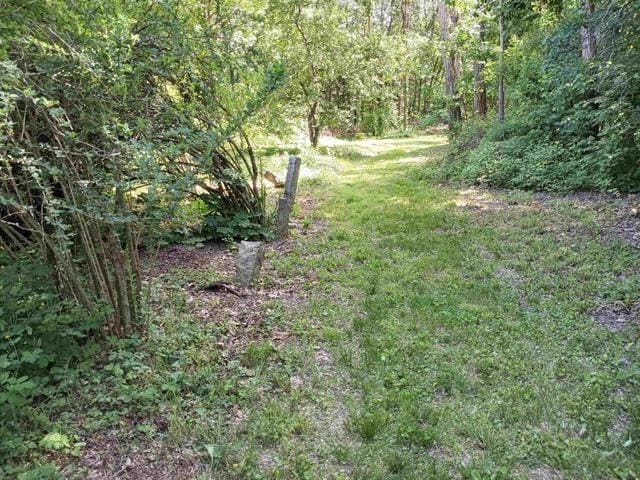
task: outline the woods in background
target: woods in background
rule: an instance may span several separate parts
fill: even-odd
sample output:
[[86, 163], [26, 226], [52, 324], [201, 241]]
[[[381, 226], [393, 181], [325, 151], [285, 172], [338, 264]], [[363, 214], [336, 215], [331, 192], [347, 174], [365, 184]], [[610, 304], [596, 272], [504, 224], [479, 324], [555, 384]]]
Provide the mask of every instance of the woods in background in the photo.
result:
[[344, 135], [380, 135], [447, 122], [454, 136], [455, 151], [442, 173], [445, 178], [510, 187], [549, 190], [593, 189], [615, 191], [636, 191], [640, 185], [640, 167], [638, 159], [639, 102], [638, 49], [634, 44], [639, 34], [639, 2], [626, 0], [589, 1], [459, 0], [363, 0], [354, 3], [331, 0], [322, 2], [304, 1], [278, 1], [262, 3], [266, 24], [288, 69], [290, 80], [278, 96], [305, 121], [311, 145], [318, 145], [318, 132], [327, 128]]

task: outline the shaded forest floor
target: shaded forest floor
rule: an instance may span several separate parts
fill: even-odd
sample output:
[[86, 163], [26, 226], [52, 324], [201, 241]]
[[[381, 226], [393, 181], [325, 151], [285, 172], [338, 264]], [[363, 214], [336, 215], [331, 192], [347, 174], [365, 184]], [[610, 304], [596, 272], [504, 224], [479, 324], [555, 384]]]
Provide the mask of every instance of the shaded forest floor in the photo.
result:
[[270, 244], [260, 284], [254, 290], [235, 293], [201, 289], [212, 282], [233, 279], [233, 252], [220, 248], [173, 247], [148, 264], [147, 275], [151, 280], [153, 319], [146, 344], [114, 350], [93, 377], [85, 382], [59, 420], [61, 428], [78, 436], [78, 450], [55, 458], [69, 478], [140, 479], [212, 478], [217, 479], [503, 479], [636, 478], [640, 470], [640, 370], [638, 346], [640, 273], [637, 198], [596, 195], [553, 196], [428, 184], [425, 172], [445, 154], [445, 137], [435, 135], [406, 139], [334, 142], [305, 165], [292, 237]]

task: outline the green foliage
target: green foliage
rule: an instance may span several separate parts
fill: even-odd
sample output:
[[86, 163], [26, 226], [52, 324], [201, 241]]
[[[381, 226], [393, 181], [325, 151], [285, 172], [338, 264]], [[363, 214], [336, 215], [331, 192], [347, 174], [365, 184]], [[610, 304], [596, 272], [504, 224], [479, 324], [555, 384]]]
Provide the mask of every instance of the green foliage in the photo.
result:
[[[334, 0], [312, 2], [304, 1], [270, 1], [266, 16], [267, 23], [273, 26], [275, 36], [274, 43], [284, 57], [290, 80], [278, 98], [304, 119], [308, 130], [326, 129], [337, 135], [352, 138], [360, 132], [380, 137], [395, 129], [407, 129], [421, 116], [441, 101], [438, 62], [439, 55], [432, 40], [435, 24], [432, 20], [432, 4], [425, 9], [419, 7], [418, 2], [357, 2], [350, 4]], [[385, 14], [381, 16], [375, 13], [378, 9]]]
[[[32, 409], [52, 394], [60, 383], [68, 378], [68, 369], [84, 364], [83, 369], [91, 364], [90, 357], [97, 348], [87, 340], [89, 336], [102, 322], [101, 316], [89, 316], [85, 310], [72, 303], [62, 301], [49, 282], [51, 272], [48, 266], [23, 258], [18, 261], [3, 256], [0, 262], [0, 338], [0, 436], [0, 459], [4, 460], [23, 453], [21, 441], [30, 439], [37, 431], [29, 431], [28, 425], [32, 422], [39, 423], [33, 416]], [[54, 444], [58, 434], [50, 434], [41, 445], [45, 448], [56, 448]]]
[[[212, 478], [435, 478], [525, 478], [551, 471], [568, 478], [604, 478], [611, 473], [630, 479], [638, 469], [638, 374], [637, 327], [633, 324], [614, 334], [595, 324], [587, 312], [600, 302], [635, 301], [638, 288], [638, 253], [633, 248], [599, 242], [599, 212], [558, 199], [536, 209], [530, 193], [496, 194], [506, 208], [487, 211], [479, 218], [455, 206], [458, 190], [417, 181], [421, 166], [405, 168], [422, 157], [438, 162], [445, 139], [442, 135], [417, 138], [357, 141], [334, 151], [346, 157], [319, 164], [332, 181], [307, 185], [313, 195], [325, 199], [315, 214], [328, 223], [324, 235], [295, 235], [291, 251], [271, 257], [274, 284], [300, 277], [302, 283], [313, 272], [313, 283], [302, 287], [309, 300], [293, 305], [280, 297], [254, 307], [250, 323], [222, 314], [219, 321], [202, 321], [199, 307], [208, 308], [213, 297], [192, 298], [192, 280], [211, 278], [211, 267], [179, 268], [155, 278], [150, 301], [153, 311], [146, 339], [109, 339], [108, 350], [91, 353], [91, 361], [72, 361], [59, 376], [58, 383], [26, 407], [20, 438], [1, 433], [13, 459], [3, 461], [3, 476], [58, 479], [55, 467], [39, 465], [47, 458], [63, 464], [66, 477], [83, 476], [73, 456], [83, 449], [77, 439], [99, 440], [105, 431], [115, 436], [122, 448], [170, 452], [182, 460], [188, 456]], [[523, 280], [517, 282], [499, 277], [500, 267], [513, 269]], [[572, 225], [570, 237], [557, 230], [561, 225]]]
[[484, 123], [470, 122], [454, 132], [452, 158], [441, 173], [446, 177], [499, 186], [552, 191], [595, 190], [628, 192], [640, 190], [640, 166], [638, 162], [640, 121], [640, 77], [637, 71], [640, 55], [634, 46], [639, 32], [636, 21], [640, 7], [637, 3], [623, 3], [612, 0], [595, 12], [593, 21], [603, 26], [595, 59], [588, 61], [579, 58], [581, 17], [575, 13], [556, 25], [544, 42], [544, 50], [536, 52], [541, 40], [539, 30], [524, 34], [522, 43], [513, 46], [507, 56], [508, 66], [514, 79], [508, 90], [512, 103], [505, 125], [495, 121]]
[[253, 343], [247, 346], [242, 358], [243, 362], [246, 366], [251, 368], [261, 366], [263, 366], [267, 361], [275, 352], [273, 345], [269, 342], [263, 342], [261, 343]]
[[351, 418], [350, 419], [350, 426], [353, 431], [361, 436], [365, 440], [373, 440], [378, 434], [382, 432], [389, 420], [388, 414], [384, 410], [375, 408], [358, 413]]
[[301, 435], [307, 428], [307, 422], [300, 414], [292, 414], [289, 408], [276, 401], [271, 401], [256, 412], [255, 416], [249, 420], [249, 428], [253, 431], [255, 436], [258, 440], [266, 445], [275, 445], [284, 438], [290, 435]]
[[39, 445], [45, 449], [50, 450], [63, 450], [70, 447], [70, 442], [69, 438], [65, 435], [57, 432], [53, 432], [46, 435], [40, 440]]
[[[324, 310], [312, 302], [307, 311], [324, 325], [341, 331], [343, 340], [332, 351], [336, 358], [345, 348], [351, 352], [339, 366], [348, 372], [349, 386], [341, 391], [351, 412], [346, 426], [363, 441], [353, 447], [347, 460], [355, 478], [454, 478], [485, 479], [528, 478], [543, 475], [597, 479], [611, 474], [634, 477], [638, 464], [635, 420], [626, 422], [623, 434], [611, 433], [618, 415], [636, 415], [638, 369], [620, 358], [637, 359], [637, 326], [630, 324], [625, 333], [610, 333], [595, 323], [588, 313], [593, 305], [624, 298], [638, 280], [638, 250], [620, 243], [606, 244], [598, 237], [602, 223], [586, 215], [600, 214], [600, 207], [577, 206], [561, 198], [541, 206], [530, 194], [484, 192], [502, 206], [481, 213], [458, 207], [460, 189], [416, 180], [424, 166], [406, 172], [406, 162], [417, 152], [431, 164], [439, 163], [438, 137], [420, 139], [352, 142], [346, 165], [329, 190], [323, 211], [331, 223], [329, 234], [310, 241], [307, 260], [321, 280], [312, 297], [330, 298]], [[487, 125], [479, 121], [472, 131], [463, 131], [455, 138], [471, 145], [479, 141]], [[500, 276], [500, 267], [517, 271], [518, 281]], [[604, 301], [602, 296], [612, 288], [616, 291]]]
[[[197, 2], [165, 2], [149, 6], [117, 0], [96, 6], [91, 2], [35, 1], [26, 8], [19, 2], [5, 2], [7, 28], [0, 32], [3, 48], [0, 52], [0, 170], [4, 182], [0, 186], [0, 245], [9, 250], [27, 252], [50, 263], [58, 292], [93, 313], [103, 303], [110, 303], [113, 315], [105, 317], [108, 334], [123, 335], [142, 325], [142, 298], [138, 251], [140, 241], [152, 246], [164, 240], [163, 228], [172, 222], [174, 213], [194, 196], [214, 197], [218, 213], [231, 224], [226, 236], [246, 236], [268, 227], [264, 194], [260, 184], [261, 169], [246, 131], [248, 122], [284, 82], [286, 74], [278, 60], [264, 57], [247, 38], [246, 25], [235, 10], [216, 10], [217, 20], [212, 22], [210, 7]], [[237, 23], [226, 23], [222, 14]], [[216, 233], [226, 226], [214, 227]]]
[[273, 235], [270, 229], [270, 225], [265, 223], [261, 215], [259, 216], [251, 215], [242, 211], [225, 215], [215, 210], [204, 215], [204, 226], [202, 233], [206, 238], [210, 239], [230, 241], [234, 239], [272, 239]]
[[55, 465], [51, 464], [46, 464], [34, 468], [22, 473], [18, 474], [17, 480], [62, 480], [64, 477], [59, 472]]

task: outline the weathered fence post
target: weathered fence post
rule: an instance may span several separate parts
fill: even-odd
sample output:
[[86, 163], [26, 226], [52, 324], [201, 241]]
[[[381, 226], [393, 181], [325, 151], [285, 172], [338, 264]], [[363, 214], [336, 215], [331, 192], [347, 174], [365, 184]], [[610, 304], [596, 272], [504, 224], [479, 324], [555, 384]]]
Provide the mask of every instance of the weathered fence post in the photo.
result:
[[299, 157], [294, 156], [290, 156], [287, 171], [283, 196], [278, 199], [277, 212], [276, 234], [278, 238], [283, 238], [288, 234], [289, 220], [291, 209], [295, 201], [297, 190], [301, 161]]

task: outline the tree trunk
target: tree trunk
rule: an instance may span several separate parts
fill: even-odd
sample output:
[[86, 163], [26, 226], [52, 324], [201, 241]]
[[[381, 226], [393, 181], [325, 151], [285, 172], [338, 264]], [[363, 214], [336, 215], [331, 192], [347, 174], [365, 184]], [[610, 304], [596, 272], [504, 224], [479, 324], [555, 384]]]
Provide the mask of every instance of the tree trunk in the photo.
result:
[[369, 1], [365, 4], [366, 22], [365, 20], [364, 31], [366, 37], [368, 37], [369, 36], [371, 31], [372, 11], [372, 3], [373, 2]]
[[[498, 80], [498, 120], [502, 122], [505, 120], [505, 103], [504, 80], [504, 64], [505, 42], [504, 19], [503, 13], [500, 11], [499, 22], [499, 34], [500, 48], [499, 57]], [[502, 9], [502, 0], [500, 6]]]
[[318, 145], [320, 128], [316, 118], [318, 105], [319, 103], [316, 99], [311, 105], [308, 112], [307, 117], [307, 121], [308, 131], [310, 143], [313, 148], [316, 148]]
[[401, 14], [401, 34], [404, 35], [407, 33], [409, 26], [410, 12], [409, 12], [411, 5], [411, 0], [401, 0], [401, 6], [400, 4]]
[[590, 60], [594, 58], [596, 53], [596, 35], [593, 27], [591, 18], [594, 11], [593, 3], [589, 0], [582, 0], [583, 13], [585, 18], [583, 26], [581, 28], [581, 43], [582, 47], [581, 49], [582, 59], [586, 60]]
[[[487, 98], [486, 85], [484, 75], [485, 62], [484, 59], [484, 50], [485, 32], [486, 26], [484, 21], [481, 17], [477, 24], [478, 37], [477, 39], [480, 46], [480, 51], [478, 57], [474, 62], [473, 70], [474, 82], [474, 93], [473, 104], [474, 114], [483, 118], [485, 118], [487, 113]], [[479, 7], [480, 3], [477, 4]]]
[[403, 126], [403, 130], [405, 131], [407, 130], [408, 122], [407, 118], [408, 116], [408, 94], [407, 75], [405, 74], [403, 78], [402, 106]]
[[456, 26], [458, 19], [458, 14], [456, 10], [447, 6], [443, 0], [439, 0], [438, 5], [438, 12], [440, 24], [440, 34], [443, 45], [443, 54], [444, 78], [445, 94], [449, 102], [448, 111], [448, 123], [450, 127], [457, 123], [461, 118], [461, 111], [456, 87], [457, 73], [457, 63], [456, 53], [449, 44], [449, 35], [451, 30]]
[[473, 68], [474, 80], [474, 113], [479, 116], [485, 118], [487, 113], [487, 94], [483, 71], [485, 66], [484, 62], [480, 61], [476, 61]]

